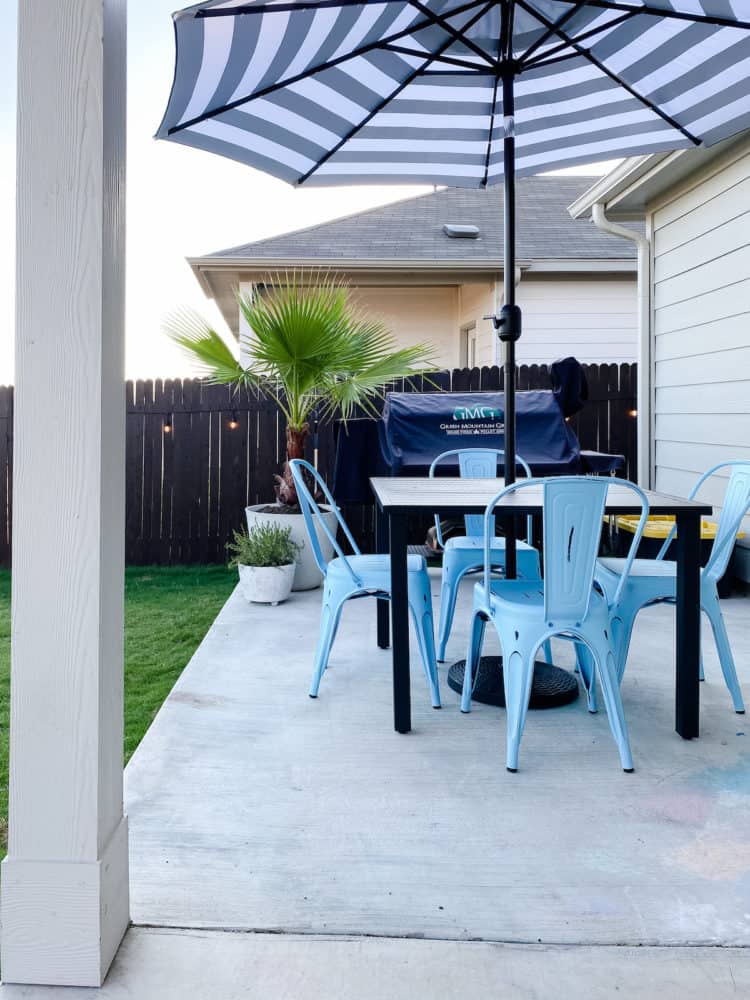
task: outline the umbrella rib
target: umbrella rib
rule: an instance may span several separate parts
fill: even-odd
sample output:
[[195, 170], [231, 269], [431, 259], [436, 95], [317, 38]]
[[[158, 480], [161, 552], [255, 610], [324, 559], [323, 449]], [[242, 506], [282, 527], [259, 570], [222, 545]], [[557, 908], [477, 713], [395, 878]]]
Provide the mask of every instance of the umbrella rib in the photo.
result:
[[484, 173], [481, 183], [482, 187], [486, 187], [487, 185], [493, 138], [494, 125], [496, 114], [496, 107], [499, 76], [496, 76], [494, 83], [491, 112], [488, 137], [487, 149], [485, 158]]
[[553, 27], [548, 27], [544, 33], [533, 43], [530, 45], [517, 61], [519, 66], [523, 66], [532, 54], [550, 38], [554, 35], [556, 29], [561, 27], [580, 10], [583, 4], [584, 0], [575, 0], [574, 5], [559, 18], [555, 22]]
[[[647, 3], [638, 6], [617, 0], [585, 0], [586, 6], [600, 8], [606, 10], [621, 10], [630, 12], [634, 14], [644, 14], [662, 18], [684, 20], [721, 27], [730, 27], [748, 30], [750, 26], [750, 21], [701, 13], [692, 13], [679, 11], [669, 8], [664, 9], [653, 7]], [[565, 3], [577, 3], [581, 0], [561, 0]]]
[[[474, 63], [454, 57], [445, 55], [441, 55], [438, 60], [439, 62], [470, 70], [479, 73], [492, 73], [493, 75], [497, 72], [494, 67], [489, 67], [483, 68]], [[403, 46], [388, 44], [383, 46], [383, 50], [424, 59], [431, 54], [426, 51], [420, 51]]]
[[[327, 61], [244, 96], [233, 100], [216, 108], [210, 109], [190, 119], [170, 127], [167, 132], [169, 136], [216, 117], [249, 102], [268, 95], [276, 91], [359, 56], [384, 47], [391, 42], [396, 41], [430, 26], [433, 22], [432, 18], [427, 18], [398, 32], [354, 49], [338, 57]], [[482, 0], [470, 0], [452, 11], [452, 15], [466, 12], [479, 6]]]
[[[355, 126], [330, 149], [304, 174], [299, 177], [296, 183], [300, 185], [305, 182], [378, 114], [385, 107], [390, 103], [417, 77], [442, 54], [453, 41], [451, 36], [441, 44], [436, 53], [432, 53], [422, 66], [410, 73], [388, 96], [384, 98]], [[485, 3], [479, 11], [471, 17], [464, 26], [464, 31], [485, 15], [497, 0], [492, 0], [488, 3]]]
[[[487, 52], [462, 33], [466, 26], [461, 30], [456, 29], [448, 22], [447, 17], [453, 15], [452, 13], [444, 14], [439, 14], [433, 11], [419, 0], [406, 0], [409, 4], [431, 19], [432, 23], [436, 24], [452, 36], [454, 40], [464, 45], [487, 62], [492, 67], [497, 68], [498, 62]], [[490, 3], [488, 9], [496, 5], [494, 3]]]
[[[637, 91], [628, 83], [610, 69], [588, 50], [574, 41], [561, 28], [556, 31], [560, 38], [603, 73], [611, 79], [666, 122], [672, 127], [678, 130], [696, 146], [701, 145], [701, 141], [675, 119], [648, 98]], [[517, 4], [546, 26], [551, 27], [552, 23], [544, 15], [537, 11], [524, 0], [514, 0]]]
[[[546, 59], [553, 57], [569, 48], [568, 43], [562, 42], [545, 52], [537, 56], [532, 60], [528, 60], [528, 55], [536, 46], [526, 52], [519, 60], [521, 69], [531, 68], [540, 65], [547, 65]], [[591, 28], [579, 35], [571, 37], [571, 42], [578, 44], [594, 36], [609, 30], [633, 18], [633, 12], [627, 12], [604, 25], [595, 28]], [[546, 35], [545, 40], [555, 33], [550, 30]], [[561, 26], [560, 20], [556, 25]]]
[[539, 57], [520, 68], [519, 74], [527, 70], [555, 65], [561, 62], [570, 60], [580, 58], [580, 54], [576, 51], [564, 51], [569, 47], [563, 46], [555, 50], [564, 54], [553, 56], [549, 55], [544, 57]]

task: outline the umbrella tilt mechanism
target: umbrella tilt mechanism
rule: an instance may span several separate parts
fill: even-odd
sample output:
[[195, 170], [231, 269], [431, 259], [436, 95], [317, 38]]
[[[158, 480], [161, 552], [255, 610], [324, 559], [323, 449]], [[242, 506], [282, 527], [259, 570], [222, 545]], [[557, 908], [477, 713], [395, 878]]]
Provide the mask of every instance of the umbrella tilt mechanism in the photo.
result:
[[515, 342], [520, 339], [522, 331], [522, 314], [520, 306], [516, 304], [504, 304], [501, 308], [498, 315], [490, 317], [500, 340], [504, 342], [511, 341]]

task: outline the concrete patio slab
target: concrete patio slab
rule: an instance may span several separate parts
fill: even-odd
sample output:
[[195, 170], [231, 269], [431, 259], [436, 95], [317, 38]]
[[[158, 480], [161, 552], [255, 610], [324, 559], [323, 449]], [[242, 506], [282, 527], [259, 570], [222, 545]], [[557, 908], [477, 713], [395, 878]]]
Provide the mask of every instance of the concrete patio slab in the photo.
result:
[[[126, 770], [126, 795], [131, 833], [132, 919], [149, 926], [552, 944], [750, 945], [750, 723], [733, 713], [710, 640], [705, 643], [706, 682], [702, 687], [701, 739], [686, 743], [673, 732], [673, 610], [663, 607], [645, 611], [638, 625], [623, 690], [636, 767], [633, 775], [622, 774], [604, 713], [590, 717], [582, 699], [567, 708], [530, 713], [516, 776], [504, 771], [504, 711], [483, 706], [462, 717], [456, 695], [443, 684], [443, 711], [431, 710], [417, 656], [413, 657], [413, 732], [405, 737], [393, 733], [389, 653], [375, 648], [374, 601], [350, 603], [317, 701], [307, 698], [312, 651], [317, 633], [320, 592], [299, 593], [277, 609], [249, 605], [235, 592], [179, 681]], [[741, 677], [750, 696], [750, 600], [736, 597], [723, 603]], [[469, 587], [463, 588], [449, 656], [462, 656]]]
[[475, 1000], [551, 1000], [609, 1000], [613, 997], [670, 1000], [733, 1000], [750, 995], [750, 952], [740, 949], [698, 948], [690, 949], [524, 946], [460, 942], [310, 937], [135, 929], [129, 932], [104, 987], [99, 990], [1, 986], [3, 1000], [236, 1000], [398, 1000], [464, 998]]

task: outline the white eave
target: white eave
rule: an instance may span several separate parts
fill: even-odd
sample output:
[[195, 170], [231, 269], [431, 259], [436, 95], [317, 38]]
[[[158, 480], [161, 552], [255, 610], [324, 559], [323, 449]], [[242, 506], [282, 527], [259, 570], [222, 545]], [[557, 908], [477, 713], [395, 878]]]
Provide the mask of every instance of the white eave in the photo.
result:
[[613, 170], [598, 181], [571, 205], [568, 210], [573, 218], [589, 218], [594, 205], [599, 203], [604, 205], [610, 218], [625, 220], [642, 218], [648, 206], [687, 180], [698, 171], [712, 168], [744, 154], [750, 147], [750, 130], [708, 148], [689, 149], [626, 159]]
[[[495, 279], [503, 270], [502, 260], [470, 261], [423, 259], [406, 260], [394, 259], [297, 258], [293, 261], [288, 258], [217, 257], [209, 256], [186, 259], [207, 298], [215, 300], [230, 329], [239, 337], [239, 316], [234, 295], [241, 282], [252, 282], [277, 272], [292, 269], [304, 272], [332, 271], [353, 277], [358, 276], [369, 284], [450, 284]], [[521, 260], [517, 265], [524, 273], [545, 274], [635, 274], [637, 266], [635, 258], [605, 259], [554, 259]]]
[[[186, 259], [205, 291], [209, 288], [204, 276], [209, 272], [242, 271], [267, 274], [291, 268], [302, 270], [331, 270], [353, 272], [379, 272], [452, 271], [464, 273], [485, 273], [503, 271], [503, 262], [499, 259], [490, 259], [479, 261], [467, 261], [424, 259], [397, 259], [295, 258], [292, 262], [289, 258], [211, 257], [199, 257]], [[624, 259], [551, 258], [520, 261], [518, 265], [528, 270], [567, 272], [574, 271], [635, 270], [635, 259]]]

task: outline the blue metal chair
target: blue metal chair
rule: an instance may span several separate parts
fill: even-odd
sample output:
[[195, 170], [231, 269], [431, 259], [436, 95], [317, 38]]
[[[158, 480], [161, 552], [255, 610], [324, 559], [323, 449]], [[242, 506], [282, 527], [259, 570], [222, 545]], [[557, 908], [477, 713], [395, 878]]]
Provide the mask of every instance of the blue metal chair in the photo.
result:
[[[524, 480], [505, 488], [489, 503], [484, 516], [484, 580], [476, 585], [462, 696], [461, 711], [470, 712], [474, 670], [478, 664], [487, 621], [491, 622], [498, 634], [504, 658], [504, 685], [507, 713], [506, 766], [511, 773], [517, 771], [520, 742], [528, 708], [537, 649], [552, 637], [567, 639], [587, 652], [578, 658], [585, 689], [593, 690], [594, 677], [598, 672], [610, 724], [624, 771], [632, 771], [633, 764], [620, 695], [611, 622], [627, 579], [628, 570], [647, 519], [648, 503], [644, 493], [632, 483], [618, 481], [618, 486], [629, 486], [640, 498], [642, 513], [620, 583], [610, 602], [592, 585], [608, 488], [607, 480], [574, 476]], [[494, 532], [493, 513], [498, 503], [512, 494], [531, 487], [543, 488], [543, 547], [545, 574], [543, 581], [491, 580], [491, 544]]]
[[[452, 537], [444, 541], [439, 517], [435, 517], [437, 541], [443, 549], [441, 596], [437, 651], [437, 662], [444, 662], [446, 647], [452, 626], [460, 581], [467, 573], [481, 569], [483, 565], [483, 534], [484, 520], [482, 515], [467, 515], [464, 519], [466, 534]], [[505, 458], [502, 450], [483, 448], [449, 450], [442, 453], [431, 463], [428, 476], [434, 477], [438, 466], [447, 458], [457, 456], [461, 478], [495, 478], [498, 472], [498, 462]], [[540, 578], [539, 551], [520, 539], [517, 543], [517, 577], [527, 580]], [[491, 547], [492, 569], [505, 569], [505, 538], [493, 536]], [[529, 478], [532, 474], [528, 464], [518, 455], [515, 462]], [[527, 521], [527, 539], [531, 539], [531, 517]]]
[[[730, 644], [721, 610], [717, 586], [727, 567], [742, 520], [750, 508], [750, 462], [730, 461], [715, 465], [702, 475], [691, 492], [689, 499], [695, 498], [703, 484], [720, 470], [730, 468], [730, 475], [710, 556], [705, 567], [701, 570], [700, 589], [701, 608], [710, 621], [724, 678], [736, 712], [742, 714], [745, 710]], [[603, 558], [598, 561], [594, 579], [606, 594], [613, 593], [616, 587], [622, 587], [622, 596], [616, 628], [618, 676], [621, 680], [624, 673], [634, 621], [641, 608], [654, 603], [674, 602], [676, 598], [676, 563], [663, 558], [677, 530], [674, 526], [655, 559], [635, 559], [625, 587], [621, 586], [623, 559]]]
[[[365, 597], [390, 598], [390, 561], [388, 555], [362, 555], [328, 488], [313, 466], [296, 458], [290, 465], [313, 554], [324, 579], [322, 608], [319, 639], [315, 655], [310, 697], [317, 697], [320, 681], [326, 668], [339, 623], [344, 603], [351, 599]], [[432, 607], [430, 584], [425, 560], [420, 555], [408, 557], [408, 600], [418, 641], [425, 674], [430, 688], [433, 708], [441, 708], [434, 643]], [[335, 512], [339, 526], [355, 554], [347, 556], [326, 523], [303, 474], [303, 470]], [[333, 546], [336, 556], [328, 562], [324, 559], [317, 532], [322, 530]]]

